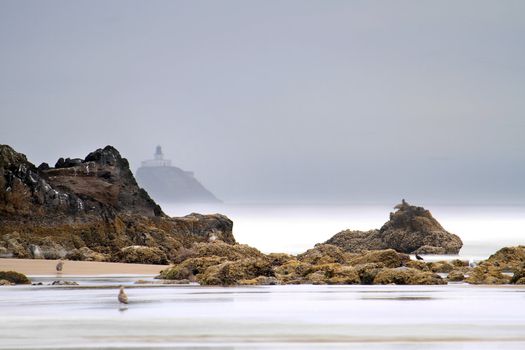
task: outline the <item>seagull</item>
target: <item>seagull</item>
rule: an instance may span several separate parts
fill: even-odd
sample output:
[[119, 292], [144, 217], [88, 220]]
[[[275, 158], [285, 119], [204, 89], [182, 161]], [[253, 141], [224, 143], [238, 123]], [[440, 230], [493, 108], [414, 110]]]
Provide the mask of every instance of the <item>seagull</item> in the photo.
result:
[[406, 199], [402, 199], [402, 202], [401, 203], [396, 205], [394, 208], [394, 209], [398, 209], [398, 210], [403, 208], [409, 205], [408, 204], [405, 200]]
[[421, 256], [416, 253], [415, 252], [415, 256], [417, 260], [424, 260]]
[[57, 264], [56, 266], [56, 270], [57, 272], [61, 272], [63, 269], [64, 263], [61, 259]]
[[124, 290], [124, 287], [122, 286], [120, 286], [120, 290], [118, 296], [118, 301], [123, 304], [128, 304], [128, 298]]

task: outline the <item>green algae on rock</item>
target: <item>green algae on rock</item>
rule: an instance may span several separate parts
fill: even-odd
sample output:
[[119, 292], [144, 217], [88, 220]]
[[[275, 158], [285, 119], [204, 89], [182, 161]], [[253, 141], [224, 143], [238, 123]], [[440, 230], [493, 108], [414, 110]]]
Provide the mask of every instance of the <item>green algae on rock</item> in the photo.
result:
[[13, 271], [0, 271], [0, 280], [5, 280], [11, 283], [16, 284], [31, 284], [31, 282], [29, 278], [25, 275], [21, 273]]
[[326, 243], [335, 245], [349, 252], [359, 252], [365, 250], [374, 250], [393, 249], [399, 252], [408, 253], [457, 254], [461, 248], [463, 244], [461, 240], [457, 235], [450, 233], [444, 229], [428, 210], [420, 207], [410, 205], [404, 201], [395, 207], [396, 211], [390, 214], [390, 219], [378, 230], [371, 230], [366, 232], [360, 231], [345, 230], [338, 233], [328, 240]]

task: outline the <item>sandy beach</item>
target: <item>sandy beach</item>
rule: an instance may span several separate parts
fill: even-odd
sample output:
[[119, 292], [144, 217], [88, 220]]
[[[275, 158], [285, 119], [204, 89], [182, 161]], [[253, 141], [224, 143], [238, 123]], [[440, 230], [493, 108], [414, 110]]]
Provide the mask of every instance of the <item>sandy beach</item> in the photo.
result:
[[[169, 266], [167, 265], [129, 264], [125, 263], [93, 262], [81, 261], [70, 261], [66, 260], [64, 266], [62, 273], [65, 275], [97, 275], [120, 274], [157, 274], [162, 270]], [[59, 260], [22, 259], [0, 259], [0, 271], [15, 271], [29, 275], [47, 275], [56, 274], [55, 266]]]

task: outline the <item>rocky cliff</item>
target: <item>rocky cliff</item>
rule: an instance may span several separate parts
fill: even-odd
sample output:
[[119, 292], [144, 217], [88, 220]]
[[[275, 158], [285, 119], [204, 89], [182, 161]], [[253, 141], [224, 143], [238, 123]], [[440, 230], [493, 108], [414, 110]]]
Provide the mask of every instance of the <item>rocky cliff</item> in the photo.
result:
[[234, 243], [231, 220], [219, 214], [206, 216], [193, 214], [180, 218], [171, 218], [165, 215], [159, 206], [150, 197], [147, 192], [138, 186], [126, 159], [122, 157], [116, 149], [110, 146], [92, 152], [83, 159], [60, 158], [54, 168], [44, 163], [37, 167], [24, 156], [6, 145], [0, 145], [0, 256], [10, 256], [24, 258], [65, 258], [90, 260], [165, 263], [172, 259], [180, 249], [195, 242], [219, 239], [229, 243]]
[[414, 206], [407, 203], [403, 199], [403, 202], [395, 207], [396, 211], [390, 214], [390, 220], [385, 223], [379, 230], [371, 230], [366, 232], [347, 230], [338, 233], [325, 243], [336, 245], [349, 252], [356, 252], [367, 250], [394, 249], [399, 252], [406, 253], [433, 254], [458, 254], [463, 244], [461, 240], [457, 235], [447, 232], [431, 214], [429, 211], [422, 207]]

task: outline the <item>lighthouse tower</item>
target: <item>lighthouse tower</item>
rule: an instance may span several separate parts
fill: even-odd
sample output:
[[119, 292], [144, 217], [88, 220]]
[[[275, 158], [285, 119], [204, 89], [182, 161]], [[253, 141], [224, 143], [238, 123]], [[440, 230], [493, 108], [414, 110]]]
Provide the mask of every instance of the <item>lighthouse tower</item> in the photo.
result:
[[161, 147], [159, 144], [156, 148], [156, 150], [154, 155], [154, 159], [151, 160], [141, 161], [142, 167], [171, 167], [171, 160], [165, 159], [164, 158]]

